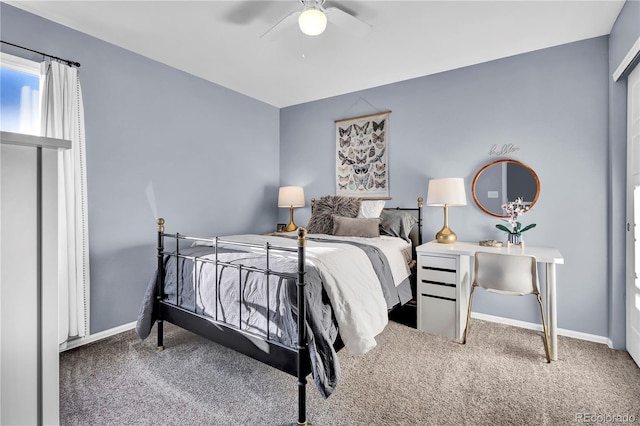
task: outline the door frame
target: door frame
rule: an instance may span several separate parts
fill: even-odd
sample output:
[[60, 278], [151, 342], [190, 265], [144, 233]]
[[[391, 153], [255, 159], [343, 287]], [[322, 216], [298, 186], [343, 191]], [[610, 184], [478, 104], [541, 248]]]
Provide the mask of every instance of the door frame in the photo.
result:
[[[628, 350], [630, 332], [629, 317], [631, 306], [632, 308], [629, 291], [635, 283], [635, 258], [634, 229], [630, 228], [634, 221], [634, 199], [633, 184], [631, 175], [632, 163], [632, 154], [629, 123], [630, 119], [629, 104], [629, 87], [627, 84], [627, 99], [625, 103], [627, 104], [627, 116], [625, 121], [627, 124], [626, 134], [627, 146], [627, 168], [625, 182], [625, 200], [626, 204], [625, 215], [625, 281], [624, 285], [625, 299], [625, 323], [626, 327], [625, 338], [625, 345]], [[614, 82], [618, 82], [620, 79], [627, 78], [632, 72], [640, 70], [638, 64], [640, 61], [640, 38], [639, 36], [612, 75]], [[640, 367], [640, 359], [635, 359], [635, 360]]]
[[[626, 349], [640, 367], [640, 324], [631, 324], [632, 318], [640, 318], [637, 312], [640, 308], [638, 278], [640, 271], [636, 270], [637, 263], [636, 258], [640, 253], [636, 236], [638, 232], [638, 224], [635, 219], [637, 214], [635, 210], [638, 200], [636, 200], [636, 188], [640, 186], [640, 71], [640, 67], [634, 66], [627, 75], [628, 79], [627, 88], [627, 147], [626, 194], [626, 236], [625, 240], [626, 254], [626, 280], [625, 284], [626, 294], [625, 308], [626, 318]], [[634, 97], [634, 88], [639, 95]]]

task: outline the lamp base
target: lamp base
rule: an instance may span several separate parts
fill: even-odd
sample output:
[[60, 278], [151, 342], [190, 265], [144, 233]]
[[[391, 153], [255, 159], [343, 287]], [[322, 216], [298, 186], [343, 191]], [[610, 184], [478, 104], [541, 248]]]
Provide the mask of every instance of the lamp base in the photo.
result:
[[298, 229], [298, 226], [294, 223], [293, 214], [293, 208], [291, 205], [290, 210], [290, 220], [289, 224], [285, 227], [285, 231], [288, 232], [294, 231]]
[[449, 228], [445, 225], [436, 235], [436, 239], [438, 243], [442, 243], [451, 244], [456, 242], [457, 241], [457, 237], [455, 233]]
[[285, 232], [289, 232], [294, 231], [298, 229], [298, 227], [294, 222], [290, 222], [285, 228]]

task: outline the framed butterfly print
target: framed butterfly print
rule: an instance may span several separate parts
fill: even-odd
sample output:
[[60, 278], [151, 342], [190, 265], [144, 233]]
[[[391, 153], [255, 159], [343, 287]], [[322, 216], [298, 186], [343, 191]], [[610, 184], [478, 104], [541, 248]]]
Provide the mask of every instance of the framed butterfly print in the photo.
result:
[[389, 123], [389, 115], [391, 111], [338, 120], [336, 122], [336, 195], [364, 198], [380, 199], [389, 197], [388, 145]]

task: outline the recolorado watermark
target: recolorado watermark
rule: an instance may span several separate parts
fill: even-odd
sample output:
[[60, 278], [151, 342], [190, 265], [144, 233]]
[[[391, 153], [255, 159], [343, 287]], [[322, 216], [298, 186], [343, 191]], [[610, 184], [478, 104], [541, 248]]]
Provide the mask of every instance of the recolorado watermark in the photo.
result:
[[635, 423], [636, 419], [636, 416], [628, 414], [604, 414], [582, 413], [576, 413], [575, 417], [575, 421], [579, 423], [590, 423], [594, 424], [611, 423]]

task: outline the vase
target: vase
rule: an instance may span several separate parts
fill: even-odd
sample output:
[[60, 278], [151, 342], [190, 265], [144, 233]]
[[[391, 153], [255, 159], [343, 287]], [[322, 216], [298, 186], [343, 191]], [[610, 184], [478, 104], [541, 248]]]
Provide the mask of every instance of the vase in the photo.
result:
[[516, 244], [516, 245], [521, 243], [521, 234], [515, 233], [509, 233], [508, 235], [507, 233], [508, 239], [508, 243], [511, 244]]

